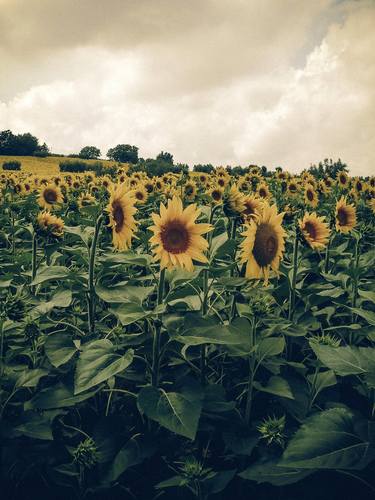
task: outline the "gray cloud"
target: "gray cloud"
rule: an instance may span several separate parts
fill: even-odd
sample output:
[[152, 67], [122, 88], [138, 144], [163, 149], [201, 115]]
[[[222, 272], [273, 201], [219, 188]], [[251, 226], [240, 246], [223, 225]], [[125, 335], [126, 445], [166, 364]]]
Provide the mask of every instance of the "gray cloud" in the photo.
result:
[[5, 71], [0, 80], [0, 128], [34, 132], [59, 152], [76, 151], [85, 144], [96, 144], [104, 150], [120, 141], [137, 144], [145, 157], [157, 154], [162, 149], [170, 150], [178, 161], [193, 163], [204, 162], [239, 164], [253, 162], [275, 166], [280, 164], [297, 171], [325, 157], [343, 157], [357, 174], [369, 172], [375, 159], [374, 122], [374, 91], [375, 75], [373, 58], [375, 9], [371, 1], [332, 1], [268, 0], [263, 2], [235, 0], [151, 0], [123, 1], [69, 0], [0, 0], [0, 57]]

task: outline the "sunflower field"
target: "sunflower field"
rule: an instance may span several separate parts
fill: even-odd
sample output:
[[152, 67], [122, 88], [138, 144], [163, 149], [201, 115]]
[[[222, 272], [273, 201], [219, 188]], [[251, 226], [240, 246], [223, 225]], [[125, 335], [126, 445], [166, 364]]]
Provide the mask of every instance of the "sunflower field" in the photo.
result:
[[150, 177], [125, 165], [110, 175], [0, 171], [0, 497], [6, 499], [162, 499], [237, 500], [364, 499], [375, 498], [375, 249], [374, 244], [375, 178], [353, 178], [343, 169], [333, 178], [305, 171], [296, 176], [280, 169], [263, 176], [257, 166], [240, 176], [220, 167], [210, 174], [195, 172]]

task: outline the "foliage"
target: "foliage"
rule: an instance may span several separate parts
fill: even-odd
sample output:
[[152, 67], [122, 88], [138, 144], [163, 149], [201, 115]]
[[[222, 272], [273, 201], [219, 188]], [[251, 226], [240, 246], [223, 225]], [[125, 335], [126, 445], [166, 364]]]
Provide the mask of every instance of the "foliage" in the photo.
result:
[[80, 150], [79, 157], [85, 159], [97, 159], [101, 156], [101, 152], [100, 149], [94, 146], [85, 146]]
[[127, 144], [119, 144], [114, 147], [109, 149], [107, 153], [107, 157], [111, 160], [128, 163], [135, 164], [138, 162], [138, 149], [136, 146], [132, 146]]
[[[333, 178], [329, 190], [306, 173], [294, 177], [279, 169], [274, 173], [251, 166], [240, 169], [190, 172], [163, 159], [140, 161], [133, 170], [128, 165], [78, 160], [85, 165], [83, 172], [58, 172], [58, 161], [75, 162], [51, 157], [32, 160], [45, 169], [40, 175], [22, 160], [22, 172], [0, 172], [0, 479], [3, 498], [115, 498], [204, 500], [233, 498], [332, 499], [373, 497], [375, 452], [375, 320], [373, 183], [360, 179], [365, 189], [356, 192], [356, 179], [350, 177], [346, 186]], [[243, 239], [268, 210], [267, 203], [276, 205], [285, 235], [285, 246], [279, 266], [266, 280], [246, 277], [246, 262], [242, 261]], [[173, 205], [173, 238], [166, 238], [167, 202], [180, 195], [184, 211], [180, 217], [195, 234], [182, 239], [185, 244], [204, 240], [192, 271], [180, 267], [182, 252], [174, 254], [179, 212]], [[316, 251], [306, 242], [298, 221], [314, 210], [327, 220], [329, 243]], [[134, 216], [135, 228], [129, 249], [113, 252], [113, 243], [123, 196]], [[40, 199], [46, 187], [60, 191], [63, 201], [52, 205], [50, 220], [62, 220], [62, 233], [39, 225]], [[347, 233], [336, 230], [336, 205], [343, 195], [356, 208], [356, 225]], [[164, 270], [152, 256], [155, 250], [151, 236], [159, 227], [161, 244], [170, 243], [175, 264]], [[248, 216], [243, 205], [246, 196], [261, 202], [262, 213]], [[319, 206], [311, 209], [304, 197], [307, 183], [317, 191]], [[269, 188], [268, 202], [260, 198], [258, 187], [262, 183]], [[209, 196], [214, 187], [224, 192], [220, 203]], [[147, 190], [147, 198], [140, 203], [134, 192]], [[287, 182], [297, 183], [297, 194], [287, 192]], [[276, 239], [268, 239], [266, 250], [272, 253]], [[120, 199], [113, 198], [113, 184], [119, 185]], [[151, 169], [169, 167], [159, 176]], [[187, 184], [196, 188], [184, 193]]]
[[15, 161], [10, 161], [4, 162], [2, 166], [3, 170], [9, 170], [20, 171], [21, 169], [21, 162], [14, 160]]

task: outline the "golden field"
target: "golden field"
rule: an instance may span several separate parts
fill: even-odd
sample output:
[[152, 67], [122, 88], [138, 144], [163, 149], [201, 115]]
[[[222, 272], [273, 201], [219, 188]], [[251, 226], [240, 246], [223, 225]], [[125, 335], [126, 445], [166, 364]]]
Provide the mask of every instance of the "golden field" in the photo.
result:
[[[60, 172], [59, 167], [59, 163], [62, 161], [76, 160], [78, 158], [72, 158], [61, 156], [50, 156], [43, 158], [28, 156], [8, 156], [0, 155], [0, 164], [1, 168], [4, 162], [13, 161], [18, 161], [22, 163], [21, 169], [22, 171], [41, 175], [55, 175]], [[107, 163], [113, 165], [115, 162], [107, 160], [88, 160], [78, 159], [87, 163], [94, 163], [98, 161], [102, 162], [103, 164]]]

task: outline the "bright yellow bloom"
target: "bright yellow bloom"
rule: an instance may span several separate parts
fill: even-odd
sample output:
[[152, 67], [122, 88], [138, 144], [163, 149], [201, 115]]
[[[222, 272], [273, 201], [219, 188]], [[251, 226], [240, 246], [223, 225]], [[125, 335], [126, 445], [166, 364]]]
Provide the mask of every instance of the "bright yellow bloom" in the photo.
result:
[[180, 198], [176, 196], [173, 199], [168, 201], [168, 206], [160, 205], [160, 214], [153, 213], [152, 217], [155, 224], [149, 228], [154, 234], [150, 240], [153, 250], [155, 260], [160, 262], [160, 269], [178, 267], [185, 268], [189, 271], [193, 270], [193, 260], [204, 263], [208, 262], [204, 253], [208, 248], [208, 243], [202, 235], [212, 230], [212, 226], [206, 223], [198, 224], [195, 222], [201, 211], [193, 203], [184, 209]]
[[319, 200], [316, 192], [311, 184], [306, 184], [305, 188], [304, 199], [305, 203], [313, 208], [316, 208]]
[[53, 208], [55, 205], [63, 202], [63, 196], [60, 188], [53, 184], [48, 184], [42, 187], [39, 193], [38, 202], [39, 206], [43, 208], [48, 209]]
[[134, 219], [134, 216], [136, 212], [134, 193], [128, 190], [124, 184], [119, 184], [110, 186], [110, 199], [106, 210], [109, 214], [109, 225], [112, 229], [112, 241], [115, 248], [119, 250], [126, 250], [130, 247], [133, 233], [136, 228], [136, 223]]
[[283, 213], [278, 214], [277, 209], [275, 205], [271, 206], [265, 203], [262, 212], [260, 216], [251, 220], [242, 234], [245, 238], [241, 244], [241, 262], [246, 264], [246, 277], [250, 278], [259, 279], [263, 278], [267, 284], [271, 268], [274, 272], [278, 271], [281, 258], [285, 249], [285, 238], [286, 234], [282, 226]]
[[323, 249], [327, 244], [329, 240], [330, 231], [327, 222], [325, 222], [325, 217], [320, 217], [315, 213], [306, 213], [303, 218], [304, 219], [299, 220], [299, 226], [301, 230], [302, 234], [304, 238], [311, 248], [316, 249]]
[[355, 226], [357, 222], [356, 215], [356, 209], [354, 205], [346, 203], [346, 197], [341, 197], [341, 199], [337, 202], [335, 215], [336, 221], [336, 230], [342, 233], [347, 233], [351, 231]]
[[64, 223], [62, 219], [56, 216], [51, 214], [49, 211], [45, 210], [37, 215], [37, 220], [39, 227], [43, 232], [48, 233], [52, 235], [57, 237], [61, 237], [63, 233], [64, 227]]

